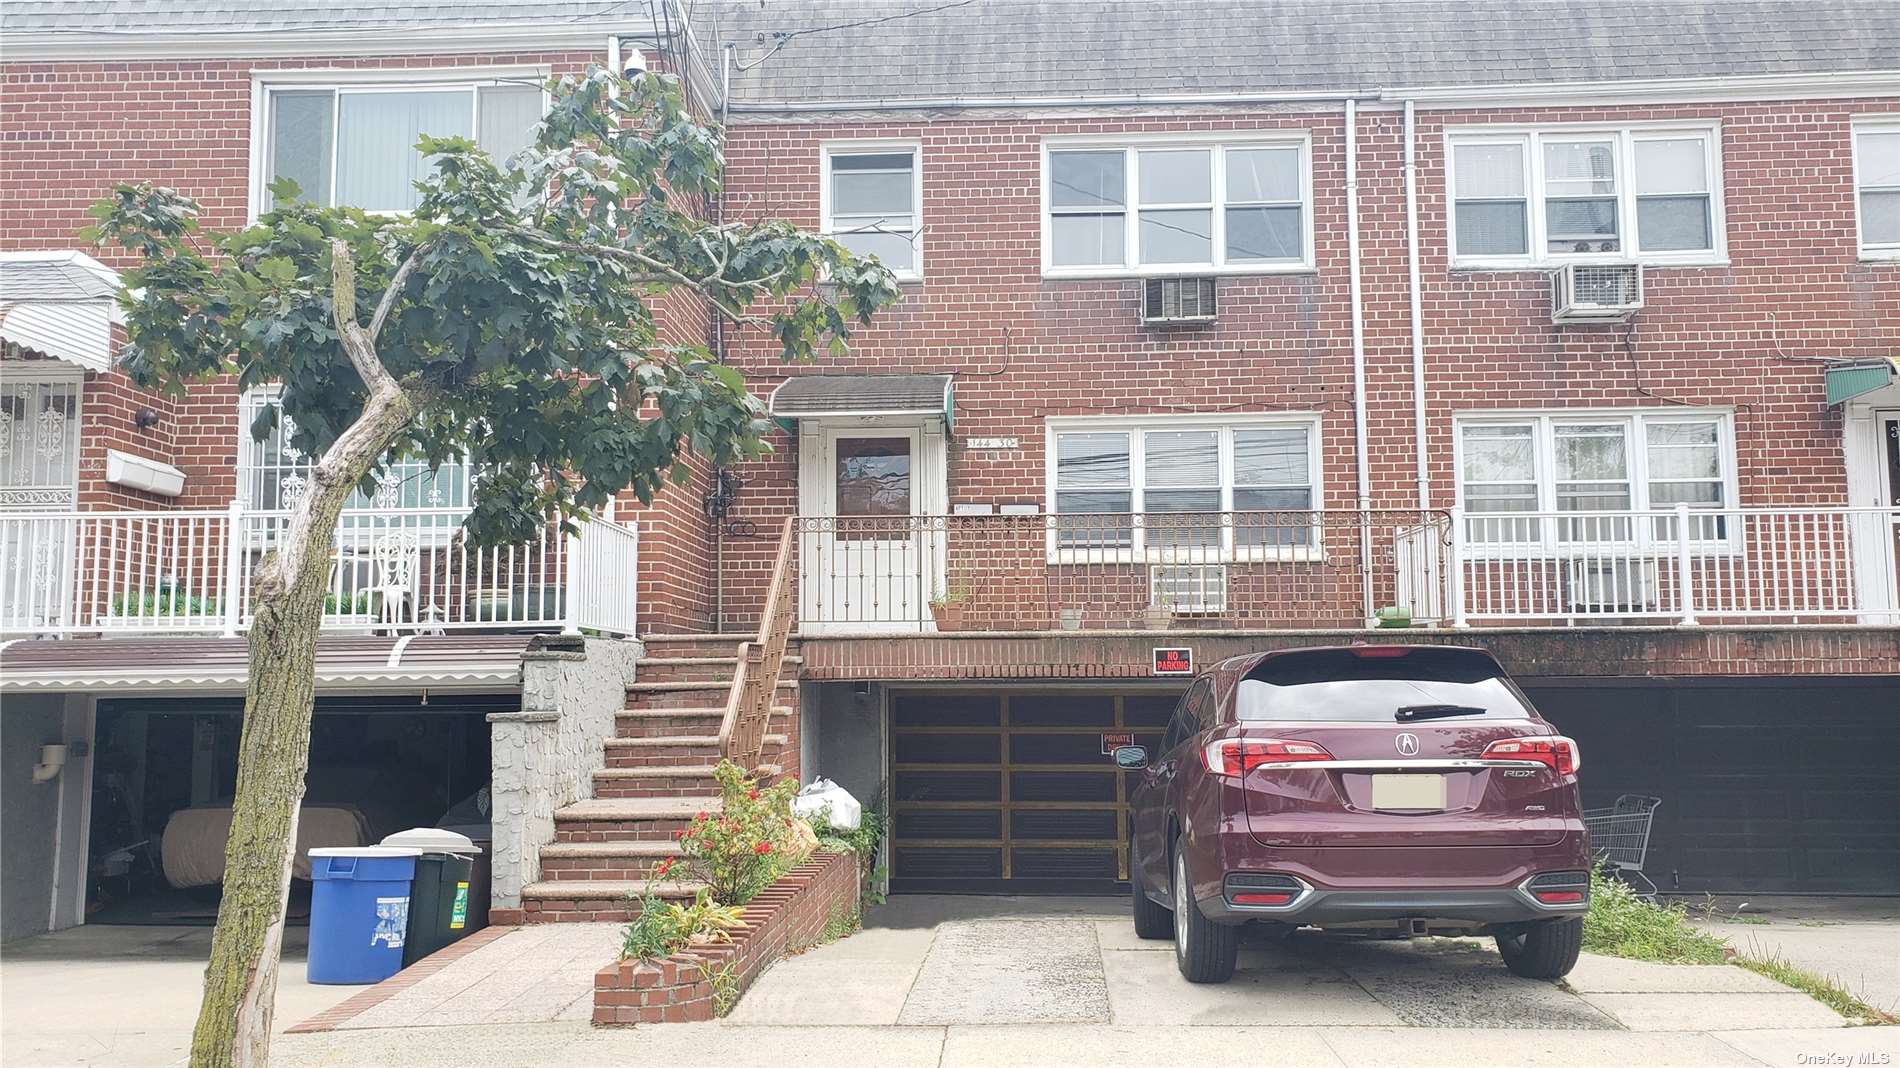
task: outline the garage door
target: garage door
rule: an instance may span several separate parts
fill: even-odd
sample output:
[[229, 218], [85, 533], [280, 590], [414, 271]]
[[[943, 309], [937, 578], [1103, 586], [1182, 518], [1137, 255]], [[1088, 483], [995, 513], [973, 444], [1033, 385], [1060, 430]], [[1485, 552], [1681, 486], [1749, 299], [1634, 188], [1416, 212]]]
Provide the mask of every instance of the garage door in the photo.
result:
[[1645, 871], [1664, 890], [1752, 893], [1799, 892], [1900, 893], [1900, 782], [1891, 757], [1900, 743], [1900, 685], [1891, 680], [1812, 679], [1664, 686], [1526, 686], [1541, 711], [1581, 745], [1584, 761], [1581, 777], [1585, 805], [1607, 805], [1621, 792], [1662, 797]]
[[893, 891], [900, 892], [1111, 893], [1126, 879], [1127, 799], [1134, 777], [1117, 771], [1106, 751], [1123, 734], [1152, 747], [1158, 742], [1177, 697], [1169, 694], [1086, 694], [1069, 691], [1013, 691], [980, 693], [897, 693], [892, 700]]

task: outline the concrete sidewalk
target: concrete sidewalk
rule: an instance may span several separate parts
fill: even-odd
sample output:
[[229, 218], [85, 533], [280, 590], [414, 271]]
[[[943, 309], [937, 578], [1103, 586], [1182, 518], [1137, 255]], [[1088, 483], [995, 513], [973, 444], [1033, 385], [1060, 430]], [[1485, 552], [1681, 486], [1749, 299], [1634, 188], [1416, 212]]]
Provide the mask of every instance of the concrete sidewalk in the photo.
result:
[[1863, 1001], [1890, 1014], [1900, 1014], [1900, 899], [1781, 897], [1759, 895], [1749, 898], [1720, 897], [1704, 906], [1691, 905], [1690, 917], [1698, 926], [1727, 939], [1740, 952], [1757, 957], [1778, 956], [1812, 972], [1834, 978]]

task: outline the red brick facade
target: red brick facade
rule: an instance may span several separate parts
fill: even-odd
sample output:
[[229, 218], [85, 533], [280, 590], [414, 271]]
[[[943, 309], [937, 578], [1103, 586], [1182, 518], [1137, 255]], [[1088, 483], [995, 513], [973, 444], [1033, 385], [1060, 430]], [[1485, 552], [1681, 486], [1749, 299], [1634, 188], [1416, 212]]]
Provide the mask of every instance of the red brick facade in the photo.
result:
[[[794, 373], [955, 373], [956, 409], [948, 462], [949, 504], [1041, 503], [1045, 494], [1044, 419], [1059, 415], [1304, 412], [1320, 419], [1320, 505], [1351, 508], [1356, 490], [1343, 108], [1265, 105], [1146, 116], [1125, 108], [1055, 119], [954, 111], [927, 121], [785, 121], [738, 115], [729, 133], [727, 214], [819, 225], [820, 146], [830, 141], [899, 138], [921, 143], [923, 281], [906, 285], [904, 302], [854, 337], [851, 352]], [[1900, 111], [1894, 98], [1419, 111], [1416, 138], [1430, 504], [1453, 503], [1453, 415], [1492, 409], [1705, 406], [1733, 411], [1739, 505], [1845, 503], [1841, 414], [1824, 405], [1819, 357], [1890, 355], [1900, 347], [1900, 263], [1857, 261], [1850, 119]], [[1453, 127], [1658, 121], [1719, 122], [1727, 265], [1650, 268], [1646, 308], [1629, 326], [1553, 327], [1541, 270], [1456, 270], [1448, 262], [1445, 133]], [[1241, 132], [1296, 131], [1311, 139], [1314, 271], [1223, 277], [1220, 321], [1203, 326], [1143, 327], [1133, 279], [1046, 279], [1040, 270], [1042, 141], [1049, 137]], [[605, 58], [600, 52], [164, 61], [6, 63], [0, 111], [0, 245], [10, 249], [76, 247], [87, 207], [119, 180], [168, 182], [201, 201], [208, 228], [242, 226], [249, 210], [254, 72], [306, 68], [543, 67], [564, 74]], [[641, 629], [662, 632], [751, 628], [782, 517], [797, 510], [797, 443], [778, 433], [775, 457], [739, 469], [745, 485], [728, 520], [716, 529], [702, 509], [713, 475], [703, 463], [641, 516]], [[1357, 126], [1371, 501], [1375, 508], [1416, 504], [1401, 112], [1381, 105], [1361, 111]], [[188, 477], [178, 507], [222, 508], [236, 492], [237, 402], [230, 382], [208, 384], [179, 399], [145, 395], [116, 375], [87, 375], [80, 505], [118, 508], [162, 503], [104, 485], [104, 450], [115, 448], [175, 463]], [[768, 338], [734, 331], [727, 350], [764, 396], [785, 373]], [[705, 309], [683, 300], [660, 310], [669, 330], [703, 338]], [[1020, 449], [978, 453], [963, 444], [975, 437], [1016, 437]], [[155, 428], [135, 430], [132, 416], [147, 406], [160, 416]]]

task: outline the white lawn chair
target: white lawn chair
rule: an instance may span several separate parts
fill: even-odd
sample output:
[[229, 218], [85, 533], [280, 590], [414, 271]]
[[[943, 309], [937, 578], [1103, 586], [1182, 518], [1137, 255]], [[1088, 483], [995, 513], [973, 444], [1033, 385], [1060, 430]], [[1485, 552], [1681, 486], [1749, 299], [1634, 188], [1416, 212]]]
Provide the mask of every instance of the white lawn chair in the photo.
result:
[[393, 629], [408, 618], [410, 603], [415, 593], [420, 554], [420, 536], [412, 531], [394, 531], [378, 534], [372, 542], [371, 554], [376, 574], [373, 588], [380, 602], [379, 619], [384, 626]]

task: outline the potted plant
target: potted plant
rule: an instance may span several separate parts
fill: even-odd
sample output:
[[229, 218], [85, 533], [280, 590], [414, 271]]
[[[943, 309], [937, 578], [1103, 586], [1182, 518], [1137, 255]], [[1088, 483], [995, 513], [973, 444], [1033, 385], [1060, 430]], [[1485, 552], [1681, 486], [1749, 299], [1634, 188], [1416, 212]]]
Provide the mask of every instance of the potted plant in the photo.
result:
[[937, 594], [929, 599], [929, 606], [938, 631], [956, 631], [962, 628], [964, 614], [969, 598], [969, 590], [963, 587], [952, 587]]

